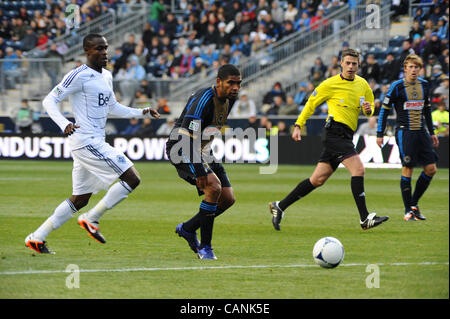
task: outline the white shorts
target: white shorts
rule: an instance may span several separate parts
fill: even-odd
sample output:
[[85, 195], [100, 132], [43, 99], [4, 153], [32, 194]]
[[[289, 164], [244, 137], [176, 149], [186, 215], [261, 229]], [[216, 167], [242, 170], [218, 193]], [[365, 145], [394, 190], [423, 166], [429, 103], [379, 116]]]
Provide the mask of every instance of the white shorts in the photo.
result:
[[82, 148], [72, 151], [72, 155], [74, 162], [72, 174], [73, 191], [71, 195], [80, 195], [90, 193], [96, 193], [102, 189], [106, 189], [126, 171], [134, 165], [125, 155], [108, 144], [104, 142], [103, 143], [92, 145], [88, 145]]

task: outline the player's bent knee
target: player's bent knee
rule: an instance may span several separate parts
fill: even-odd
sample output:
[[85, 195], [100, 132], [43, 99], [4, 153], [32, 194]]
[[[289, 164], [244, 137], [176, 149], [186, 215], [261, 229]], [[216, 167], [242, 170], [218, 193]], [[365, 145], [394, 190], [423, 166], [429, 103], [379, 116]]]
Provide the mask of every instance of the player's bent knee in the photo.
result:
[[432, 165], [428, 167], [425, 167], [424, 171], [427, 176], [433, 176], [435, 175], [437, 171], [437, 167], [434, 165]]
[[80, 195], [82, 196], [74, 195], [70, 198], [70, 200], [78, 211], [79, 210], [87, 205], [89, 201], [90, 197], [90, 195], [86, 196]]

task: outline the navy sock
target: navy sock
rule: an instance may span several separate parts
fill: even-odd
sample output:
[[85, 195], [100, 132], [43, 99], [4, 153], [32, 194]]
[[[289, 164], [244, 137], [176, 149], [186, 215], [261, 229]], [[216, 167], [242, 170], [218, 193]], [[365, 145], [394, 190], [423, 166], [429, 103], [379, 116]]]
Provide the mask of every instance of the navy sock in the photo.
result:
[[424, 193], [428, 187], [431, 181], [433, 176], [428, 176], [423, 172], [422, 172], [418, 179], [416, 183], [415, 189], [413, 194], [411, 202], [411, 206], [417, 206], [419, 200]]
[[280, 201], [278, 205], [283, 211], [295, 202], [301, 198], [305, 196], [315, 189], [315, 188], [311, 183], [309, 179], [309, 177], [298, 184], [284, 199]]
[[351, 188], [354, 199], [360, 215], [360, 220], [362, 221], [366, 220], [367, 217], [369, 213], [368, 212], [366, 205], [365, 195], [364, 188], [364, 177], [362, 176], [352, 176], [351, 181]]
[[215, 215], [217, 208], [217, 203], [210, 203], [203, 200], [200, 206], [200, 219], [201, 241], [201, 247], [207, 246], [211, 246], [213, 227]]
[[400, 187], [405, 210], [405, 214], [411, 210], [411, 192], [412, 194], [411, 187], [411, 178], [409, 177], [401, 176]]

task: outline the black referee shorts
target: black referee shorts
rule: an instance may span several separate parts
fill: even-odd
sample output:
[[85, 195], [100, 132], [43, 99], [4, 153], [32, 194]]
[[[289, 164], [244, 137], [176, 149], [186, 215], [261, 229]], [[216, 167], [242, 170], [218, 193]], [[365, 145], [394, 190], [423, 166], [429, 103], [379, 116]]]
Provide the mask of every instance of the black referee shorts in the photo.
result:
[[353, 136], [354, 132], [346, 125], [342, 123], [334, 121], [331, 121], [330, 126], [325, 128], [322, 133], [322, 138], [323, 150], [318, 161], [328, 163], [332, 166], [333, 171], [336, 170], [340, 163], [347, 158], [358, 154], [353, 143]]

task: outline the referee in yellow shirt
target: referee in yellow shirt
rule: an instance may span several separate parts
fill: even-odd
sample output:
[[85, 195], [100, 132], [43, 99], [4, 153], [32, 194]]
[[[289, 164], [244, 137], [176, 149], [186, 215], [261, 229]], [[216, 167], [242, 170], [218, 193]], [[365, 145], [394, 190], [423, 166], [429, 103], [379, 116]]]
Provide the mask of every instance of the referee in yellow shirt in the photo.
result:
[[341, 163], [348, 169], [351, 175], [351, 187], [354, 199], [360, 215], [360, 224], [363, 230], [375, 227], [388, 220], [387, 216], [379, 217], [374, 213], [369, 213], [366, 206], [364, 187], [364, 166], [353, 144], [353, 135], [356, 130], [358, 118], [361, 111], [367, 116], [371, 116], [374, 111], [374, 96], [366, 80], [356, 74], [359, 67], [359, 53], [351, 48], [343, 51], [341, 61], [342, 73], [329, 78], [321, 83], [309, 98], [303, 110], [297, 119], [292, 137], [296, 141], [301, 141], [301, 129], [317, 107], [326, 102], [328, 106], [328, 115], [322, 137], [323, 145], [323, 150], [316, 167], [312, 175], [298, 184], [283, 200], [269, 203], [273, 226], [276, 230], [280, 230], [280, 223], [286, 209], [295, 202], [308, 194], [316, 188], [323, 185]]

